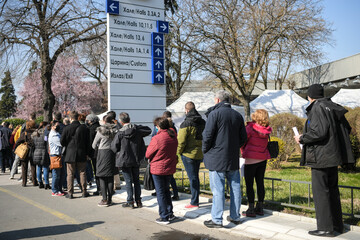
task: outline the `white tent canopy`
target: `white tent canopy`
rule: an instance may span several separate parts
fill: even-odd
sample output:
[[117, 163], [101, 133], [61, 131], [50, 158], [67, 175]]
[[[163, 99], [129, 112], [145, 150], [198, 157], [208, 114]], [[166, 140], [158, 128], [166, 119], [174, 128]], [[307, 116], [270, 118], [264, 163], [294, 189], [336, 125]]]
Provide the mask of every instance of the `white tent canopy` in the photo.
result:
[[[174, 122], [176, 127], [179, 128], [185, 117], [185, 104], [190, 101], [194, 103], [196, 108], [198, 112], [202, 115], [203, 119], [206, 119], [205, 114], [208, 108], [209, 108], [215, 105], [214, 101], [215, 93], [213, 92], [185, 92], [183, 95], [165, 109], [171, 112], [172, 112], [172, 116], [173, 122]], [[232, 107], [239, 112], [244, 116], [244, 112], [243, 107], [235, 106]]]
[[360, 89], [341, 89], [330, 99], [334, 102], [345, 107], [353, 108], [360, 107]]
[[290, 113], [295, 115], [299, 117], [306, 118], [306, 110], [305, 110], [308, 105], [308, 101], [304, 99], [291, 90], [266, 90], [250, 103], [250, 112], [254, 112], [258, 109], [264, 109], [268, 111], [270, 117], [273, 115], [281, 113]]

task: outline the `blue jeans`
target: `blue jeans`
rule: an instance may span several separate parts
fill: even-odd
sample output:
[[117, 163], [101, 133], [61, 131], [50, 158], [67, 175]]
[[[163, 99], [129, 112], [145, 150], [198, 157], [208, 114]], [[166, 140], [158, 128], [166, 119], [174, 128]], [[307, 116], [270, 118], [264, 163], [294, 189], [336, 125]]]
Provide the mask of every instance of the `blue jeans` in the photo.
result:
[[173, 208], [169, 186], [172, 175], [152, 175], [154, 182], [155, 188], [157, 195], [157, 200], [159, 207], [159, 214], [162, 219], [167, 219], [171, 216], [173, 215]]
[[214, 171], [209, 171], [210, 182], [210, 186], [213, 194], [213, 202], [211, 211], [212, 221], [217, 224], [222, 224], [222, 218], [224, 209], [225, 201], [225, 178], [226, 178], [230, 187], [230, 217], [236, 221], [240, 220], [241, 193], [240, 182], [240, 177], [239, 170], [232, 171], [226, 171], [222, 172]]
[[61, 183], [60, 185], [61, 173], [62, 169], [52, 169], [52, 192], [54, 193], [61, 192], [62, 188]]
[[[135, 201], [140, 201], [141, 199], [141, 188], [139, 178], [139, 167], [132, 167], [126, 168], [128, 167], [123, 167], [122, 170], [124, 178], [126, 183], [127, 197], [127, 202], [131, 203], [134, 202], [134, 191], [135, 193]], [[134, 183], [134, 187], [133, 189], [133, 185]]]
[[39, 183], [43, 183], [42, 178], [42, 169], [44, 173], [44, 180], [45, 184], [49, 184], [49, 166], [45, 166], [37, 165], [37, 172], [36, 170], [37, 175], [37, 179]]
[[199, 176], [199, 172], [200, 164], [203, 160], [194, 160], [182, 155], [181, 156], [181, 157], [190, 182], [191, 197], [191, 201], [190, 204], [198, 206], [199, 204], [200, 185]]

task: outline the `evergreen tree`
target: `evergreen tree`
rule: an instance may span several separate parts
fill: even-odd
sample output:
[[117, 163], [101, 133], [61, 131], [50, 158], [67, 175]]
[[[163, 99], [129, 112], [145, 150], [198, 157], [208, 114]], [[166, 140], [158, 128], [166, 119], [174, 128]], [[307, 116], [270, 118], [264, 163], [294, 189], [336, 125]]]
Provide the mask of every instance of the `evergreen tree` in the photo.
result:
[[1, 84], [0, 92], [1, 96], [0, 105], [0, 118], [8, 118], [12, 116], [16, 111], [16, 98], [14, 86], [13, 86], [11, 77], [10, 72], [11, 71], [7, 71], [6, 73], [5, 71], [5, 77], [2, 79]]

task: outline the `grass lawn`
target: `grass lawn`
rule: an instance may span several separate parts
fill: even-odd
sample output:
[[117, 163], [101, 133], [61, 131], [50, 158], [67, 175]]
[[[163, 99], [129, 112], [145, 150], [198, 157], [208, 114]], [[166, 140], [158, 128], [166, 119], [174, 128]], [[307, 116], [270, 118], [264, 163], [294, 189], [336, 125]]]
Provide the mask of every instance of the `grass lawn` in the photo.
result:
[[[295, 156], [287, 162], [281, 162], [281, 169], [270, 169], [268, 166], [264, 177], [288, 180], [293, 180], [307, 182], [311, 182], [311, 168], [299, 166], [300, 158], [299, 156]], [[281, 181], [274, 181], [274, 196], [272, 196], [272, 180], [265, 180], [266, 193], [265, 200], [272, 200], [283, 203], [289, 203], [289, 182]], [[314, 206], [312, 198], [311, 185], [310, 188], [310, 207], [308, 203], [309, 189], [309, 184], [295, 183], [291, 183], [291, 204], [295, 204], [301, 206], [313, 208]], [[346, 173], [339, 170], [339, 185], [360, 187], [360, 171], [359, 167], [355, 173]], [[266, 203], [266, 208], [291, 213], [315, 217], [314, 211], [310, 210], [283, 206], [276, 204]], [[340, 187], [341, 200], [343, 213], [351, 213], [351, 191], [352, 190]], [[204, 190], [210, 191], [209, 182], [209, 175], [202, 162], [199, 174], [201, 189]], [[182, 187], [189, 188], [189, 183], [185, 169], [184, 172], [178, 171], [174, 176], [177, 181], [178, 187]], [[353, 197], [354, 201], [353, 204], [354, 214], [360, 215], [360, 190], [353, 190]], [[344, 216], [344, 222], [360, 226], [360, 219]], [[243, 192], [243, 203], [246, 203], [246, 188], [244, 183], [242, 184]], [[184, 169], [182, 162], [178, 162], [177, 168]]]

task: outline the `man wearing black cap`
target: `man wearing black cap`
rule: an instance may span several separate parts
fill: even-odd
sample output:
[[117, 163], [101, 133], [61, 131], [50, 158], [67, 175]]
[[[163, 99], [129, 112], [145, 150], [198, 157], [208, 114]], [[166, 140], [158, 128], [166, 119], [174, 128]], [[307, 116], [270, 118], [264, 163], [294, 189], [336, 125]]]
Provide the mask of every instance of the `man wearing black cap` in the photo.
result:
[[316, 214], [317, 224], [317, 230], [307, 232], [311, 235], [330, 237], [335, 236], [334, 231], [343, 233], [344, 229], [342, 218], [342, 214], [339, 190], [338, 185], [338, 166], [340, 165], [354, 162], [349, 135], [351, 128], [344, 115], [348, 110], [333, 102], [328, 98], [324, 98], [324, 88], [319, 84], [313, 84], [308, 89], [308, 99], [310, 103], [306, 110], [308, 118], [305, 124], [303, 135], [295, 136], [295, 140], [299, 143], [303, 144], [302, 157], [300, 165], [311, 167], [312, 179], [312, 188]]

